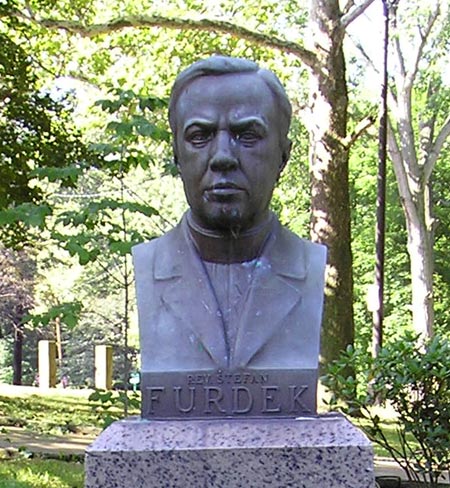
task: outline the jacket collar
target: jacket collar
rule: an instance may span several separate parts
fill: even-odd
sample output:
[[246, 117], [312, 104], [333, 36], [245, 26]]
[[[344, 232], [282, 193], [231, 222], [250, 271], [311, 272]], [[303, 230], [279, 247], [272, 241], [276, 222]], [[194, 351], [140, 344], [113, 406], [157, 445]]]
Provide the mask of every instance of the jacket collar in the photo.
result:
[[[155, 262], [154, 273], [155, 280], [165, 280], [183, 276], [183, 272], [189, 271], [189, 260], [194, 256], [199, 259], [198, 255], [190, 237], [185, 214], [179, 224], [173, 229], [165, 235], [164, 242], [161, 246], [167, 249], [162, 249], [158, 253], [158, 258]], [[272, 236], [270, 240], [266, 245], [263, 254], [272, 264], [273, 269], [279, 274], [288, 278], [302, 280], [306, 278], [308, 270], [305, 244], [301, 245], [300, 254], [301, 258], [294, 261], [288, 257], [294, 254], [299, 255], [298, 244], [298, 240], [293, 238], [289, 235], [282, 235], [282, 227], [275, 215]], [[183, 239], [178, 238], [182, 235]]]
[[[245, 300], [235, 344], [228, 353], [218, 305], [203, 265], [191, 240], [186, 222], [184, 217], [178, 226], [162, 238], [157, 244], [162, 248], [156, 254], [154, 273], [155, 280], [169, 280], [173, 281], [166, 289], [163, 297], [175, 316], [192, 330], [218, 367], [231, 369], [246, 366], [251, 359], [267, 342], [279, 328], [283, 320], [301, 299], [301, 283], [307, 276], [306, 251], [303, 242], [281, 227], [277, 219], [274, 230], [261, 256], [257, 262], [253, 281]], [[292, 256], [300, 255], [301, 259], [292, 260]]]

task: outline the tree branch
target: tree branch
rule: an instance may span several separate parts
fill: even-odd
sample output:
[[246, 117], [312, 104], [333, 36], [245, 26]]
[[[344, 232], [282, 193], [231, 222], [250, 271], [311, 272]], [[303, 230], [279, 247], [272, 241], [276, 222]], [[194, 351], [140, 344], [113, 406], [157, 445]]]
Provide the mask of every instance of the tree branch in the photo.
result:
[[450, 115], [448, 115], [435, 140], [427, 157], [426, 162], [424, 166], [424, 174], [425, 182], [427, 182], [430, 177], [440, 153], [443, 146], [445, 142], [450, 135]]
[[355, 128], [343, 141], [344, 146], [349, 149], [364, 132], [371, 126], [375, 123], [376, 119], [374, 116], [367, 116], [358, 123]]
[[[355, 6], [342, 16], [341, 21], [341, 26], [344, 30], [352, 22], [364, 12], [375, 0], [363, 0], [361, 4]], [[348, 8], [348, 3], [347, 6]]]
[[342, 9], [342, 16], [345, 16], [354, 6], [355, 5], [354, 0], [347, 0], [346, 4], [345, 5]]
[[401, 199], [406, 212], [409, 214], [414, 206], [412, 195], [408, 182], [405, 165], [403, 163], [402, 154], [395, 135], [390, 118], [388, 118], [388, 144], [389, 154], [393, 164], [394, 173], [395, 173]]
[[20, 19], [29, 21], [51, 30], [62, 30], [87, 38], [93, 38], [101, 35], [110, 34], [128, 28], [142, 29], [153, 27], [180, 30], [193, 30], [211, 32], [218, 32], [243, 39], [299, 57], [303, 63], [312, 68], [316, 66], [316, 55], [311, 51], [296, 43], [273, 36], [253, 31], [241, 26], [235, 25], [229, 22], [212, 19], [185, 19], [166, 17], [157, 15], [147, 16], [126, 16], [110, 20], [106, 23], [86, 25], [80, 22], [60, 19], [42, 19], [32, 18], [17, 10], [12, 14]]
[[406, 81], [409, 86], [412, 86], [416, 75], [418, 70], [418, 66], [420, 61], [422, 57], [423, 51], [431, 31], [438, 17], [440, 12], [440, 8], [438, 3], [437, 3], [434, 11], [430, 15], [427, 23], [423, 31], [420, 32], [421, 40], [416, 52], [411, 65], [411, 68], [407, 74]]
[[406, 70], [403, 55], [401, 48], [400, 41], [400, 36], [398, 32], [397, 21], [398, 23], [397, 13], [397, 9], [390, 9], [390, 13], [392, 20], [392, 32], [391, 37], [393, 40], [394, 48], [394, 52], [398, 59], [398, 64], [401, 77], [404, 78], [406, 75]]

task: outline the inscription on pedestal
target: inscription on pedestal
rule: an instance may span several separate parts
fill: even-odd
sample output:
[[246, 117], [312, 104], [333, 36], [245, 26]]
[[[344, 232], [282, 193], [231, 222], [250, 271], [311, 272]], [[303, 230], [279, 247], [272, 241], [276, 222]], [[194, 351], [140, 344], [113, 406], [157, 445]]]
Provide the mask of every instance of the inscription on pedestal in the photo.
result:
[[142, 417], [150, 419], [165, 418], [217, 418], [230, 416], [273, 417], [292, 417], [311, 414], [316, 412], [316, 390], [317, 370], [257, 370], [226, 371], [218, 370], [214, 371], [189, 372], [143, 373], [141, 386], [142, 392]]

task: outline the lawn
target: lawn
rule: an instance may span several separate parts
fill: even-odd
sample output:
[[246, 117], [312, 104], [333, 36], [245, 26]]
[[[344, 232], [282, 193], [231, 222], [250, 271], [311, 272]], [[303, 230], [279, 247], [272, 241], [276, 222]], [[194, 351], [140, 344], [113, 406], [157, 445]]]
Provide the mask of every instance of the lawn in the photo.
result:
[[[8, 385], [0, 385], [0, 436], [6, 435], [1, 429], [5, 427], [20, 427], [35, 434], [53, 435], [86, 434], [93, 436], [97, 435], [101, 432], [103, 417], [101, 409], [87, 399], [93, 391], [87, 390], [41, 390], [34, 388], [18, 387], [14, 388]], [[0, 488], [82, 488], [84, 483], [84, 477], [83, 456], [53, 455], [59, 459], [50, 459], [46, 456], [33, 455], [24, 449], [18, 452], [0, 449]], [[115, 414], [120, 413], [115, 408]]]
[[0, 384], [0, 426], [9, 426], [22, 427], [37, 433], [59, 435], [67, 433], [83, 433], [100, 432], [101, 420], [89, 402], [88, 397], [91, 391], [87, 390], [83, 391], [57, 390], [41, 392], [37, 389], [4, 387]]
[[60, 460], [56, 460], [35, 458], [31, 459], [18, 458], [0, 460], [0, 488], [83, 488], [84, 478], [84, 468], [82, 462], [68, 462]]

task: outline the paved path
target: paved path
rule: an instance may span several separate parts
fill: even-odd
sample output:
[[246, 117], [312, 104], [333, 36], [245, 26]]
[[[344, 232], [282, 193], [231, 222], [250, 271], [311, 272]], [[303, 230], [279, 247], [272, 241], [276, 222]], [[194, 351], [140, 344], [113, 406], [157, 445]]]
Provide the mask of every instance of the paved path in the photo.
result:
[[58, 436], [42, 435], [34, 433], [22, 428], [21, 427], [0, 427], [0, 449], [13, 451], [17, 449], [25, 449], [33, 453], [56, 454], [75, 454], [80, 455], [84, 454], [86, 447], [93, 442], [94, 437], [90, 436], [73, 434], [62, 436]]

